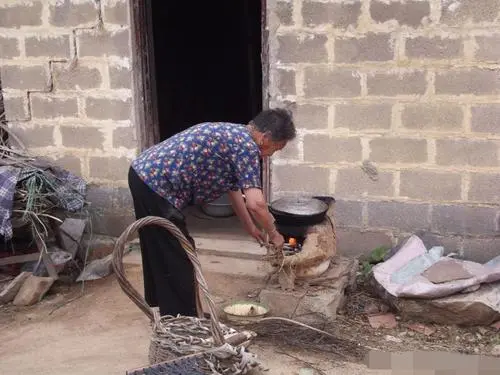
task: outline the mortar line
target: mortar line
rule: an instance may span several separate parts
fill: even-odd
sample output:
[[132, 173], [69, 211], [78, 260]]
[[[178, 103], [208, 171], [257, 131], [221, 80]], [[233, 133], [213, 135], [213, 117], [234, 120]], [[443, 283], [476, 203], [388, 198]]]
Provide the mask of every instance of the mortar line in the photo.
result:
[[427, 87], [424, 96], [435, 96], [436, 94], [435, 86], [436, 74], [435, 70], [430, 69], [427, 73], [426, 76]]
[[304, 67], [300, 64], [298, 64], [296, 69], [295, 74], [296, 97], [300, 98], [306, 96], [304, 95], [305, 75], [305, 71]]
[[370, 154], [371, 153], [370, 146], [370, 139], [365, 137], [360, 137], [361, 144], [362, 148], [362, 160], [369, 160]]
[[461, 199], [465, 202], [469, 201], [468, 200], [469, 193], [470, 189], [470, 183], [471, 179], [470, 172], [466, 171], [465, 171], [462, 176], [461, 183]]
[[302, 6], [302, 0], [292, 0], [293, 2], [293, 13], [292, 11], [293, 26], [292, 28], [297, 30], [303, 27]]
[[436, 143], [436, 139], [432, 138], [431, 138], [427, 140], [427, 141], [428, 163], [436, 165], [437, 148]]
[[403, 104], [399, 102], [397, 102], [392, 105], [391, 110], [391, 125], [389, 129], [389, 133], [392, 135], [399, 133], [403, 127], [401, 123], [402, 119]]
[[[469, 103], [464, 106], [463, 115], [463, 122], [462, 127], [466, 135], [472, 133], [472, 105]], [[483, 138], [484, 140], [484, 137], [480, 137]]]
[[400, 197], [400, 191], [401, 175], [401, 171], [399, 170], [397, 171], [395, 171], [393, 175], [394, 176], [393, 179], [394, 193], [394, 197]]
[[431, 0], [430, 2], [429, 0], [430, 12], [429, 19], [431, 20], [431, 24], [438, 26], [439, 24], [440, 19], [442, 11], [442, 6], [441, 1], [443, 0]]
[[362, 208], [362, 214], [361, 227], [362, 229], [366, 229], [369, 227], [368, 222], [368, 203], [367, 201], [363, 201], [361, 202]]
[[338, 174], [338, 169], [336, 168], [332, 168], [330, 169], [329, 180], [329, 184], [330, 192], [331, 190], [334, 194], [336, 191], [336, 186]]
[[360, 77], [360, 82], [361, 88], [360, 97], [363, 98], [367, 98], [368, 96], [368, 83], [367, 85], [368, 77], [368, 73], [364, 72], [362, 72], [358, 70], [357, 73]]
[[336, 109], [334, 104], [329, 104], [327, 110], [328, 111], [327, 116], [327, 133], [331, 135], [335, 133], [335, 119]]
[[42, 26], [45, 27], [50, 27], [49, 19], [50, 17], [49, 6], [49, 2], [47, 1], [43, 1], [41, 2], [42, 6], [42, 10], [41, 14]]

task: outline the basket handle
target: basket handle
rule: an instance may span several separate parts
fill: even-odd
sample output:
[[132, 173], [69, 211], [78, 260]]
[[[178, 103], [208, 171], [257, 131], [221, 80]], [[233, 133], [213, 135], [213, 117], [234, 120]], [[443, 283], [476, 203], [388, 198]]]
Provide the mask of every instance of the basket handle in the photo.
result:
[[152, 225], [157, 225], [169, 231], [180, 243], [183, 248], [186, 252], [193, 266], [196, 281], [199, 287], [198, 289], [202, 291], [207, 302], [210, 314], [211, 326], [211, 331], [216, 345], [221, 345], [225, 343], [224, 337], [222, 333], [217, 315], [215, 304], [209, 294], [206, 281], [201, 271], [201, 265], [194, 248], [177, 226], [176, 226], [169, 220], [165, 218], [154, 216], [148, 216], [137, 220], [128, 226], [118, 239], [115, 245], [112, 258], [112, 262], [113, 268], [120, 286], [124, 292], [148, 317], [152, 321], [154, 321], [154, 315], [153, 311], [142, 296], [131, 284], [126, 278], [123, 263], [123, 257], [125, 245], [136, 236], [139, 229], [145, 226]]

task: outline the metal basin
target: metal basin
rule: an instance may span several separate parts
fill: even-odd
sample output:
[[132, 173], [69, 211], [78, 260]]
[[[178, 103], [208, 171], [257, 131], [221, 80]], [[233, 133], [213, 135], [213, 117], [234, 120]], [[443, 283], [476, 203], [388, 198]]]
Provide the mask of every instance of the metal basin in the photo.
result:
[[229, 195], [225, 194], [219, 198], [211, 202], [201, 205], [201, 209], [206, 215], [214, 217], [229, 217], [234, 215], [235, 213], [230, 202]]

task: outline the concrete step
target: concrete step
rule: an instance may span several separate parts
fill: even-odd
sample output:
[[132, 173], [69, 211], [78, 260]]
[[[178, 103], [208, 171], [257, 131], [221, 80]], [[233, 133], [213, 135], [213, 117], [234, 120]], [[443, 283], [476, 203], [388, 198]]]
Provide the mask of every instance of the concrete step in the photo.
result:
[[[266, 253], [265, 248], [260, 246], [255, 242], [237, 239], [221, 239], [202, 237], [196, 237], [195, 242], [199, 256], [200, 261], [204, 272], [219, 273], [238, 276], [265, 277], [271, 270], [270, 264], [262, 258]], [[125, 255], [123, 260], [125, 264], [142, 264], [140, 250], [134, 250]]]

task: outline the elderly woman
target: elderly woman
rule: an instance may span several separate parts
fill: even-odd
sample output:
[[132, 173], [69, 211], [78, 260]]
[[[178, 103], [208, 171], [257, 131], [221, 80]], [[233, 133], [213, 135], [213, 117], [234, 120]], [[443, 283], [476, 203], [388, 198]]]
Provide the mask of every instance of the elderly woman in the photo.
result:
[[[266, 238], [277, 247], [281, 247], [285, 241], [276, 229], [273, 218], [269, 211], [262, 191], [260, 159], [284, 148], [287, 143], [295, 137], [296, 132], [290, 112], [282, 109], [271, 109], [260, 112], [248, 125], [228, 123], [204, 123], [193, 126], [146, 150], [133, 161], [129, 173], [129, 185], [132, 195], [137, 219], [147, 216], [158, 216], [166, 218], [176, 225], [194, 245], [194, 241], [189, 235], [182, 210], [189, 205], [200, 204], [214, 200], [228, 192], [234, 210], [248, 233], [261, 243]], [[161, 315], [175, 315], [196, 316], [196, 294], [193, 268], [182, 246], [168, 230], [155, 226], [148, 226], [140, 229], [139, 234], [143, 267], [145, 298], [150, 307], [159, 307]]]

